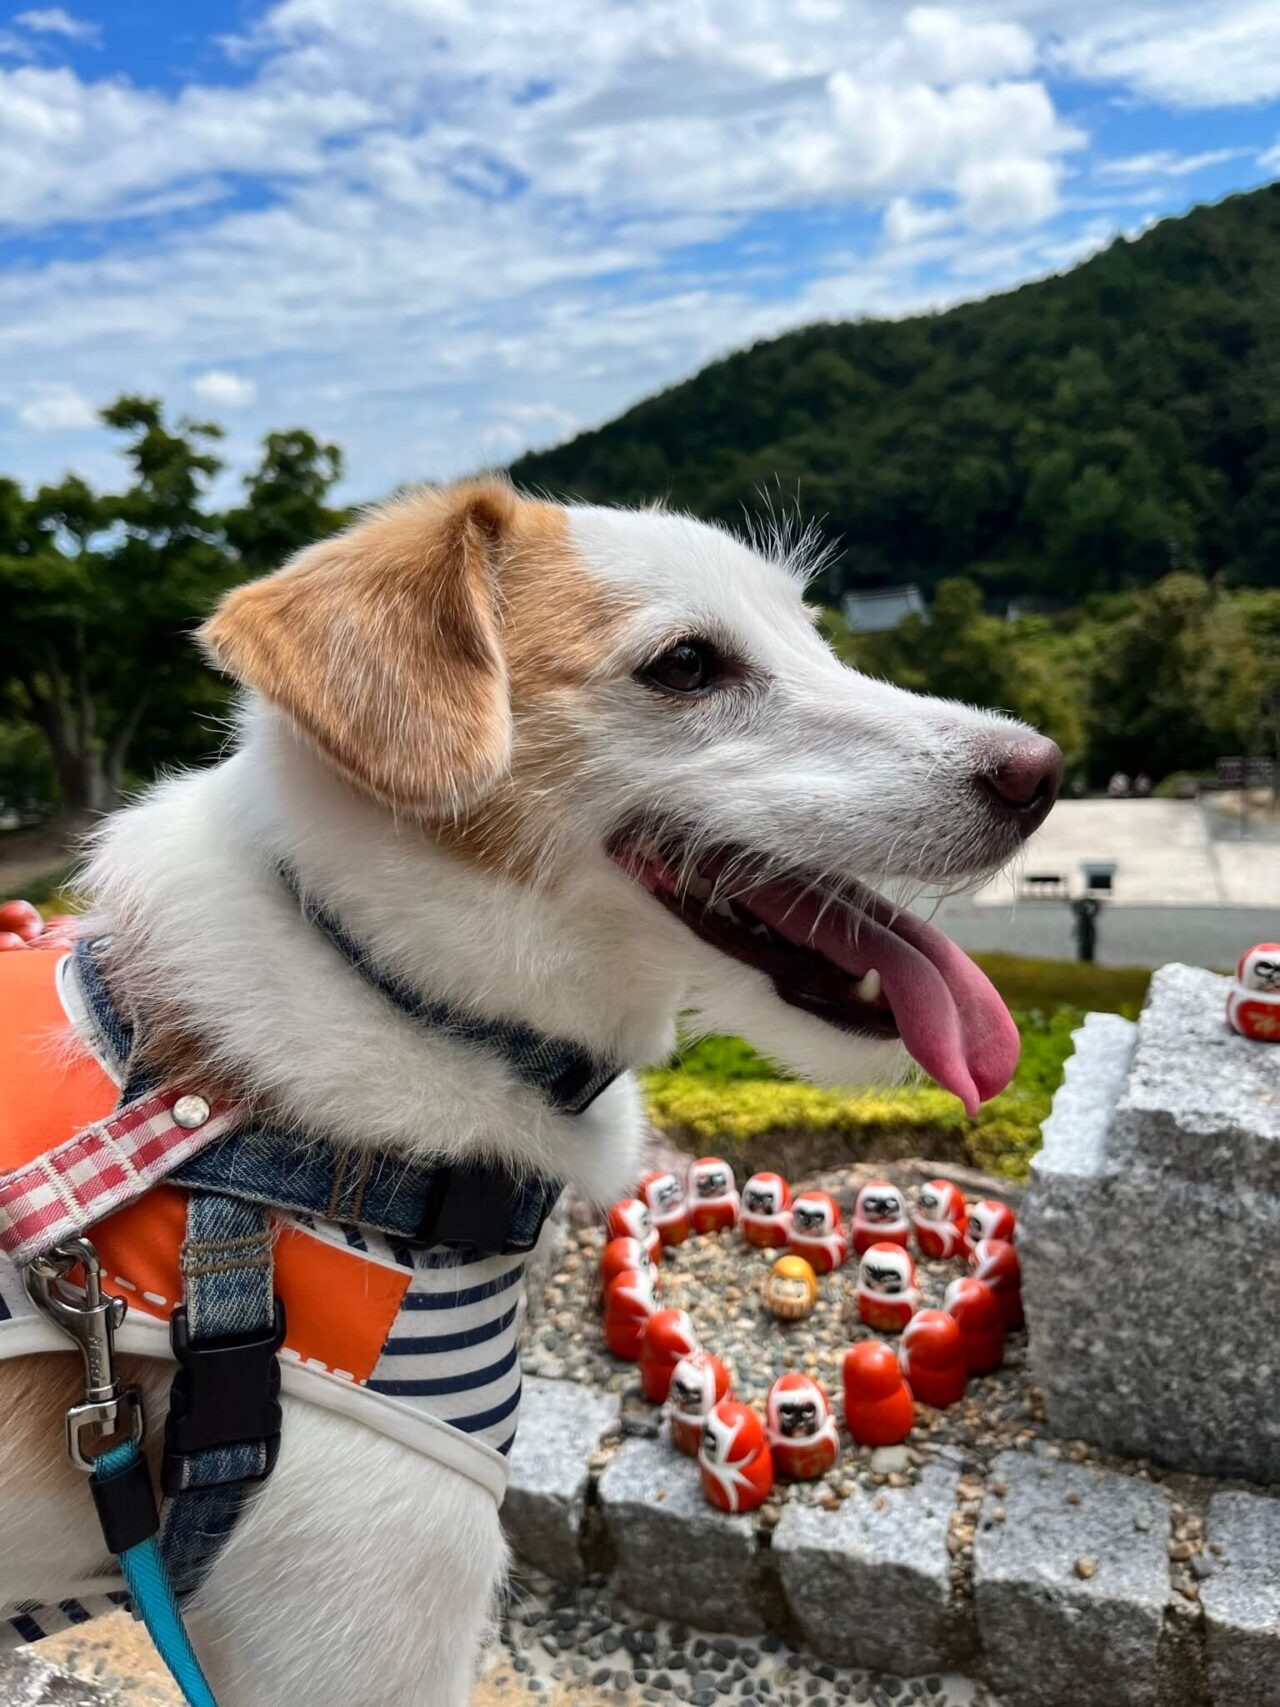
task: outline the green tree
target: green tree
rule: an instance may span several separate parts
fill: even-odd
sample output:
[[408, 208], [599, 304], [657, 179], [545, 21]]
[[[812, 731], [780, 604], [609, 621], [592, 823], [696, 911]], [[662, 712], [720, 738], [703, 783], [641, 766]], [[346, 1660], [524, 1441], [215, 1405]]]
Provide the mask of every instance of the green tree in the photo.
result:
[[1177, 572], [1133, 599], [1128, 614], [1098, 631], [1090, 688], [1090, 761], [1098, 781], [1117, 768], [1158, 777], [1174, 771], [1209, 768], [1220, 755], [1243, 752], [1249, 746], [1269, 669], [1251, 634], [1245, 606], [1199, 576]]
[[125, 455], [134, 476], [124, 492], [98, 498], [74, 475], [26, 500], [11, 481], [0, 487], [0, 668], [10, 684], [14, 708], [41, 731], [58, 776], [63, 811], [75, 819], [107, 809], [119, 800], [129, 752], [150, 709], [193, 668], [188, 631], [232, 577], [217, 521], [203, 507], [209, 483], [222, 465], [207, 445], [221, 435], [215, 424], [186, 421], [167, 427], [158, 400], [124, 396], [102, 413], [105, 424], [126, 436]]
[[225, 515], [225, 535], [247, 573], [260, 574], [280, 566], [297, 550], [335, 531], [346, 521], [346, 514], [328, 506], [328, 495], [343, 473], [343, 453], [335, 443], [323, 443], [302, 428], [267, 434], [260, 463], [243, 481], [246, 495], [243, 504]]

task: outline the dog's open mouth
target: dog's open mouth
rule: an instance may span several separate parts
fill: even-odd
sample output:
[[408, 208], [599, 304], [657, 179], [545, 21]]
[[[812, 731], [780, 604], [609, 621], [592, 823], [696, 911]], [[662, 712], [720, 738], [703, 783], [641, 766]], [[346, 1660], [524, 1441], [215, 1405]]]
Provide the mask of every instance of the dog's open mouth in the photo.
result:
[[1008, 1085], [1019, 1058], [1019, 1035], [1001, 998], [981, 970], [944, 933], [917, 916], [897, 909], [869, 888], [847, 883], [834, 890], [829, 881], [803, 872], [750, 882], [751, 855], [742, 849], [714, 848], [692, 860], [678, 842], [624, 829], [607, 845], [611, 859], [706, 943], [767, 975], [781, 999], [850, 1034], [900, 1039], [919, 1066], [961, 1101], [969, 1115]]

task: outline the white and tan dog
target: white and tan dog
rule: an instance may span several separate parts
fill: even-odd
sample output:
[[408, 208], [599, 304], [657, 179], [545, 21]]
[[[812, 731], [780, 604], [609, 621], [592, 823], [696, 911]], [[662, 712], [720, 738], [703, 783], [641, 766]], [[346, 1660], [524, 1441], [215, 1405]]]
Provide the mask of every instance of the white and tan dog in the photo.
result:
[[[706, 1028], [740, 1033], [801, 1073], [840, 1083], [897, 1075], [908, 1052], [971, 1109], [1008, 1082], [1018, 1044], [1004, 1007], [978, 970], [938, 932], [880, 900], [868, 883], [957, 884], [1001, 867], [1048, 811], [1057, 785], [1057, 748], [1009, 719], [906, 693], [840, 666], [816, 632], [795, 564], [749, 549], [724, 532], [671, 514], [554, 506], [490, 481], [403, 498], [227, 598], [202, 635], [211, 656], [249, 691], [238, 745], [219, 766], [164, 782], [105, 827], [88, 877], [97, 913], [116, 935], [118, 996], [157, 1015], [157, 1065], [252, 1097], [285, 1120], [413, 1157], [482, 1155], [569, 1180], [599, 1200], [631, 1186], [640, 1170], [642, 1118], [636, 1087], [624, 1076], [581, 1117], [557, 1114], [499, 1060], [416, 1026], [355, 977], [283, 893], [274, 868], [286, 858], [376, 960], [433, 997], [531, 1025], [632, 1065], [663, 1057], [682, 1009]], [[280, 1459], [196, 1597], [190, 1625], [222, 1705], [454, 1707], [464, 1701], [505, 1561], [494, 1501], [466, 1478], [350, 1420], [290, 1398]], [[73, 1360], [42, 1356], [1, 1364], [0, 1599], [59, 1599], [108, 1567], [83, 1481], [57, 1457], [50, 1418], [74, 1396]], [[157, 1414], [168, 1372], [156, 1364], [148, 1376]]]

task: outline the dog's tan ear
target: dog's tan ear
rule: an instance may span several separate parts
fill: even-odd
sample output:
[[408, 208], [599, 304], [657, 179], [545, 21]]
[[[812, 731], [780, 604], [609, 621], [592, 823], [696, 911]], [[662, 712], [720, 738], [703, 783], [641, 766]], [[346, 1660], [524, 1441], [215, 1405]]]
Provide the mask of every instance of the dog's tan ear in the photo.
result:
[[232, 590], [199, 632], [207, 653], [218, 666], [283, 709], [352, 782], [394, 808], [432, 817], [452, 816], [486, 796], [508, 768], [512, 735], [507, 674], [502, 648], [496, 575], [520, 499], [502, 483], [484, 481], [395, 502], [336, 537], [308, 548], [278, 573]]

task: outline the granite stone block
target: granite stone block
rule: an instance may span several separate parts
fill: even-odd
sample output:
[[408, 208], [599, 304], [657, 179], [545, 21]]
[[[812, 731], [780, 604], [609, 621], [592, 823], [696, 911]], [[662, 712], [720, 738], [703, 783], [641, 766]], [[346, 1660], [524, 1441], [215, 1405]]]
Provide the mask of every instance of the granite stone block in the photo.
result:
[[1031, 1371], [1046, 1395], [1049, 1419], [1059, 1433], [1188, 1469], [1265, 1481], [1280, 1479], [1280, 1365], [1272, 1321], [1260, 1301], [1280, 1295], [1280, 1047], [1238, 1038], [1224, 1024], [1228, 980], [1192, 967], [1168, 966], [1157, 973], [1137, 1027], [1114, 1015], [1089, 1015], [1044, 1128], [1044, 1148], [1035, 1162], [1018, 1232]]
[[915, 1485], [874, 1495], [864, 1489], [833, 1511], [790, 1501], [773, 1535], [772, 1552], [790, 1611], [809, 1649], [830, 1662], [907, 1675], [943, 1669], [948, 1661], [947, 1627], [951, 1596], [947, 1530], [955, 1499], [956, 1471], [949, 1466], [928, 1465]]
[[1221, 1555], [1208, 1554], [1212, 1572], [1200, 1587], [1205, 1615], [1208, 1669], [1215, 1705], [1235, 1707], [1280, 1707], [1280, 1500], [1244, 1492], [1224, 1492], [1210, 1501], [1205, 1539], [1221, 1547]]
[[619, 1599], [633, 1608], [713, 1631], [753, 1633], [763, 1628], [760, 1557], [752, 1517], [722, 1514], [703, 1499], [696, 1463], [675, 1451], [666, 1441], [629, 1438], [599, 1478], [598, 1501], [615, 1560], [612, 1588]]
[[[994, 1460], [990, 1481], [1004, 1486], [1002, 1495], [988, 1494], [974, 1542], [974, 1592], [976, 1616], [993, 1690], [1008, 1707], [1156, 1707], [1159, 1700], [1157, 1661], [1165, 1605], [1169, 1592], [1169, 1508], [1165, 1492], [1139, 1479], [1109, 1471], [1009, 1451]], [[997, 1504], [1005, 1511], [1003, 1522], [992, 1517]]]
[[528, 1377], [524, 1382], [519, 1430], [510, 1455], [510, 1479], [502, 1508], [503, 1525], [515, 1553], [554, 1578], [571, 1581], [582, 1573], [579, 1543], [590, 1480], [589, 1462], [604, 1436], [620, 1429], [620, 1398], [579, 1384]]

